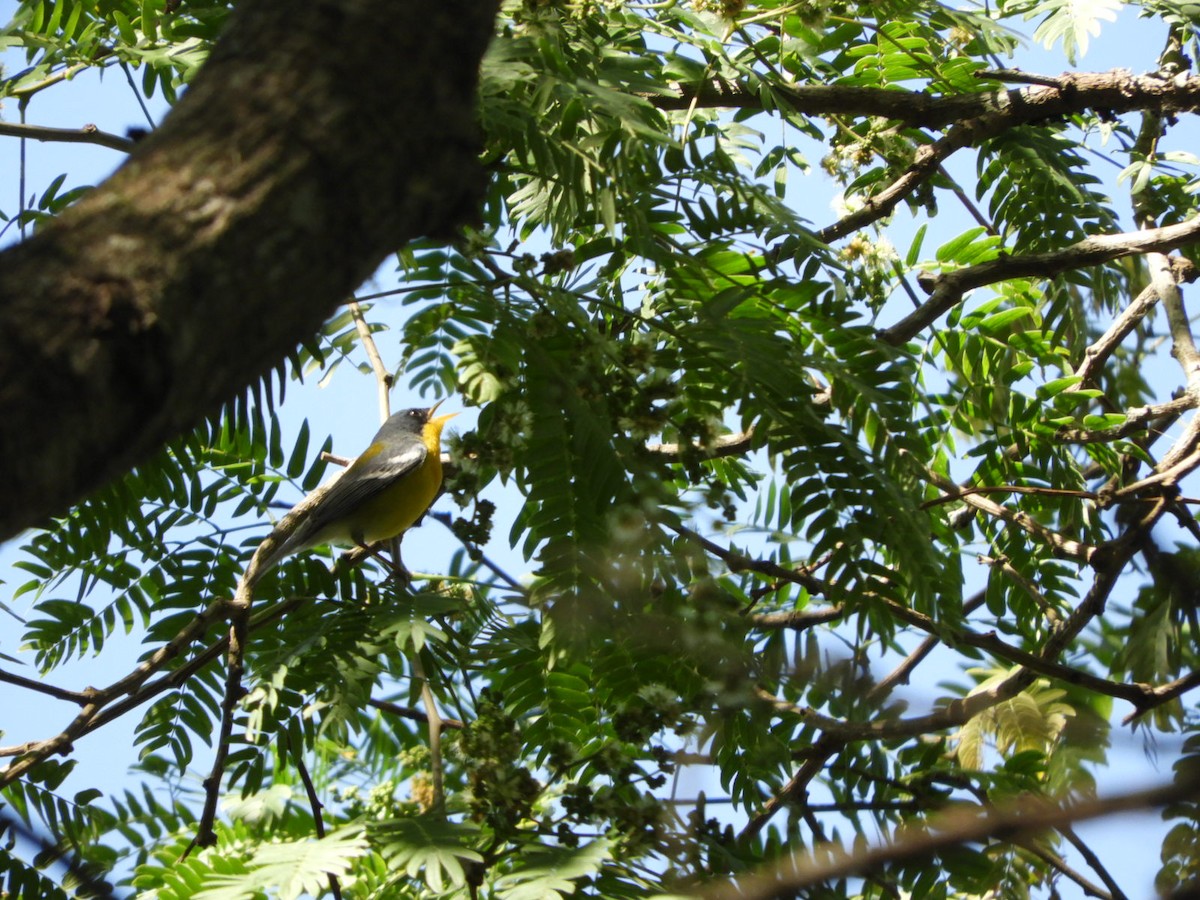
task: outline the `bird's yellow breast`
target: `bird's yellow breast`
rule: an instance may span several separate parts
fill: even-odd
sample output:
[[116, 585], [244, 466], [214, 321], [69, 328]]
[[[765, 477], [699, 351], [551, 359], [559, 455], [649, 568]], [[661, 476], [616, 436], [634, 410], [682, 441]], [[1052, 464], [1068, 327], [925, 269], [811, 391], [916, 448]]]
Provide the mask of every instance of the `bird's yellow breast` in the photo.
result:
[[356, 540], [369, 544], [396, 537], [415, 523], [435, 500], [443, 480], [443, 473], [440, 452], [440, 435], [444, 422], [435, 420], [423, 426], [422, 439], [428, 451], [426, 458], [418, 468], [402, 477], [378, 495], [365, 503], [356, 519], [367, 524], [363, 534], [354, 536]]
[[435, 452], [429, 454], [418, 468], [401, 478], [394, 484], [364, 504], [357, 518], [367, 524], [363, 534], [357, 538], [368, 544], [395, 537], [413, 525], [435, 500], [443, 479], [440, 454]]

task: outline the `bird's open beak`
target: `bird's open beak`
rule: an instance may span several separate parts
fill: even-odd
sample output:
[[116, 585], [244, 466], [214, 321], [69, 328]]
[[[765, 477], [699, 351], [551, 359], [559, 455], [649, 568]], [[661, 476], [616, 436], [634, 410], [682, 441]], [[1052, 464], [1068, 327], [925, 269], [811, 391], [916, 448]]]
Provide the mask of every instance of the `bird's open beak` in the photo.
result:
[[430, 424], [444, 425], [450, 419], [459, 414], [457, 412], [445, 414], [434, 419], [434, 412], [444, 403], [446, 398], [443, 398], [428, 409], [427, 414]]

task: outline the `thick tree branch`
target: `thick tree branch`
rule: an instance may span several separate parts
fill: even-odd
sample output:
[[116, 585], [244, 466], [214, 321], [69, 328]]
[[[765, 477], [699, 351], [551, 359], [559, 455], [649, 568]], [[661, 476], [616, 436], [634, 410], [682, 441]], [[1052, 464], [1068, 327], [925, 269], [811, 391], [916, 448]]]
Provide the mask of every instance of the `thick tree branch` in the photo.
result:
[[[1030, 86], [1004, 91], [936, 96], [918, 91], [832, 85], [766, 85], [776, 99], [805, 115], [873, 116], [900, 122], [908, 126], [941, 129], [966, 120], [989, 116], [1003, 116], [1012, 125], [1042, 121], [1098, 108], [1116, 114], [1146, 109], [1166, 113], [1200, 111], [1200, 76], [1167, 78], [1154, 74], [1135, 75], [1125, 69], [1098, 73], [1069, 72], [1057, 77], [1021, 73], [1022, 82]], [[662, 110], [685, 110], [694, 107], [763, 109], [761, 92], [743, 85], [715, 80], [697, 84], [675, 84], [673, 93], [647, 96], [649, 103]], [[998, 73], [980, 72], [982, 80], [1009, 80]]]
[[[22, 462], [22, 478], [12, 480], [0, 516], [0, 540], [64, 508], [145, 458], [163, 442], [194, 425], [267, 371], [326, 318], [398, 245], [421, 235], [445, 235], [474, 216], [483, 185], [474, 117], [478, 62], [492, 30], [495, 3], [445, 0], [395, 4], [380, 0], [296, 4], [258, 0], [239, 5], [206, 65], [159, 130], [137, 144], [125, 165], [108, 181], [30, 239], [0, 256], [0, 456]], [[371, 59], [394, 60], [384, 67], [364, 64]]]
[[[1050, 77], [1022, 73], [1022, 79], [1035, 85], [1002, 92], [931, 97], [923, 93], [830, 85], [767, 85], [779, 105], [789, 105], [795, 112], [808, 115], [875, 116], [897, 121], [911, 127], [949, 128], [943, 137], [918, 149], [910, 166], [888, 187], [866, 199], [864, 206], [816, 233], [819, 240], [830, 241], [848, 235], [889, 214], [905, 198], [936, 173], [951, 154], [1018, 126], [1062, 117], [1096, 108], [1111, 114], [1141, 110], [1159, 114], [1200, 110], [1200, 78], [1167, 77], [1157, 74], [1135, 76], [1124, 69], [1102, 73], [1071, 73]], [[650, 102], [663, 109], [688, 109], [697, 106], [763, 108], [760, 92], [718, 81], [694, 85], [678, 85], [678, 94], [649, 97]]]

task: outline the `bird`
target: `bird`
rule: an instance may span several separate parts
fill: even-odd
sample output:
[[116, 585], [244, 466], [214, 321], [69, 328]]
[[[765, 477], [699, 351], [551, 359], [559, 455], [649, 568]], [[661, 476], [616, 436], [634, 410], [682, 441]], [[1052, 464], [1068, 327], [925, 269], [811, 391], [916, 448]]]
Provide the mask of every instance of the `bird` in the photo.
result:
[[406, 409], [390, 416], [373, 438], [370, 444], [339, 476], [313, 491], [291, 510], [259, 546], [250, 565], [256, 579], [287, 556], [327, 543], [351, 543], [364, 547], [399, 536], [417, 522], [435, 500], [443, 480], [440, 445], [442, 428], [457, 412], [434, 417], [442, 401], [431, 407]]

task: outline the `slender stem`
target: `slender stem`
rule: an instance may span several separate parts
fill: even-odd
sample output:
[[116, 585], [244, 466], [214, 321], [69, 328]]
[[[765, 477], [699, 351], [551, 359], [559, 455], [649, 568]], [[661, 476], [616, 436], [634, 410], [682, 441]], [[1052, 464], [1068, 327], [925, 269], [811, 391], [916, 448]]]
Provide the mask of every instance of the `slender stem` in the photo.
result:
[[440, 815], [444, 814], [445, 808], [443, 762], [441, 747], [441, 733], [443, 721], [439, 711], [426, 673], [420, 657], [420, 651], [414, 647], [411, 659], [415, 676], [422, 680], [422, 702], [425, 708], [429, 731], [429, 740], [431, 767], [431, 773], [434, 794], [433, 811]]
[[1128, 900], [1127, 896], [1113, 878], [1098, 856], [1078, 835], [1072, 827], [1065, 826], [1057, 829], [1072, 845], [1085, 861], [1106, 885], [1114, 900]]
[[379, 397], [380, 422], [386, 421], [390, 414], [390, 392], [393, 382], [393, 377], [384, 364], [368, 324], [365, 320], [361, 306], [357, 300], [352, 300], [347, 304], [376, 378]]
[[89, 702], [92, 698], [88, 692], [79, 692], [60, 688], [43, 682], [0, 670], [0, 682], [5, 682], [62, 700], [74, 703], [81, 706]]
[[[325, 837], [326, 832], [322, 813], [323, 805], [316, 791], [315, 786], [306, 765], [300, 748], [292, 747], [289, 740], [288, 745], [291, 752], [294, 764], [301, 779], [312, 811], [314, 822], [314, 830], [318, 839]], [[338, 878], [333, 872], [328, 872], [328, 879], [331, 893], [336, 900], [342, 900], [342, 895]]]
[[[419, 722], [428, 723], [429, 719], [428, 713], [408, 707], [402, 706], [391, 701], [374, 698], [370, 698], [367, 705], [389, 714]], [[440, 723], [443, 728], [458, 730], [465, 727], [464, 722], [458, 719], [442, 717]]]

